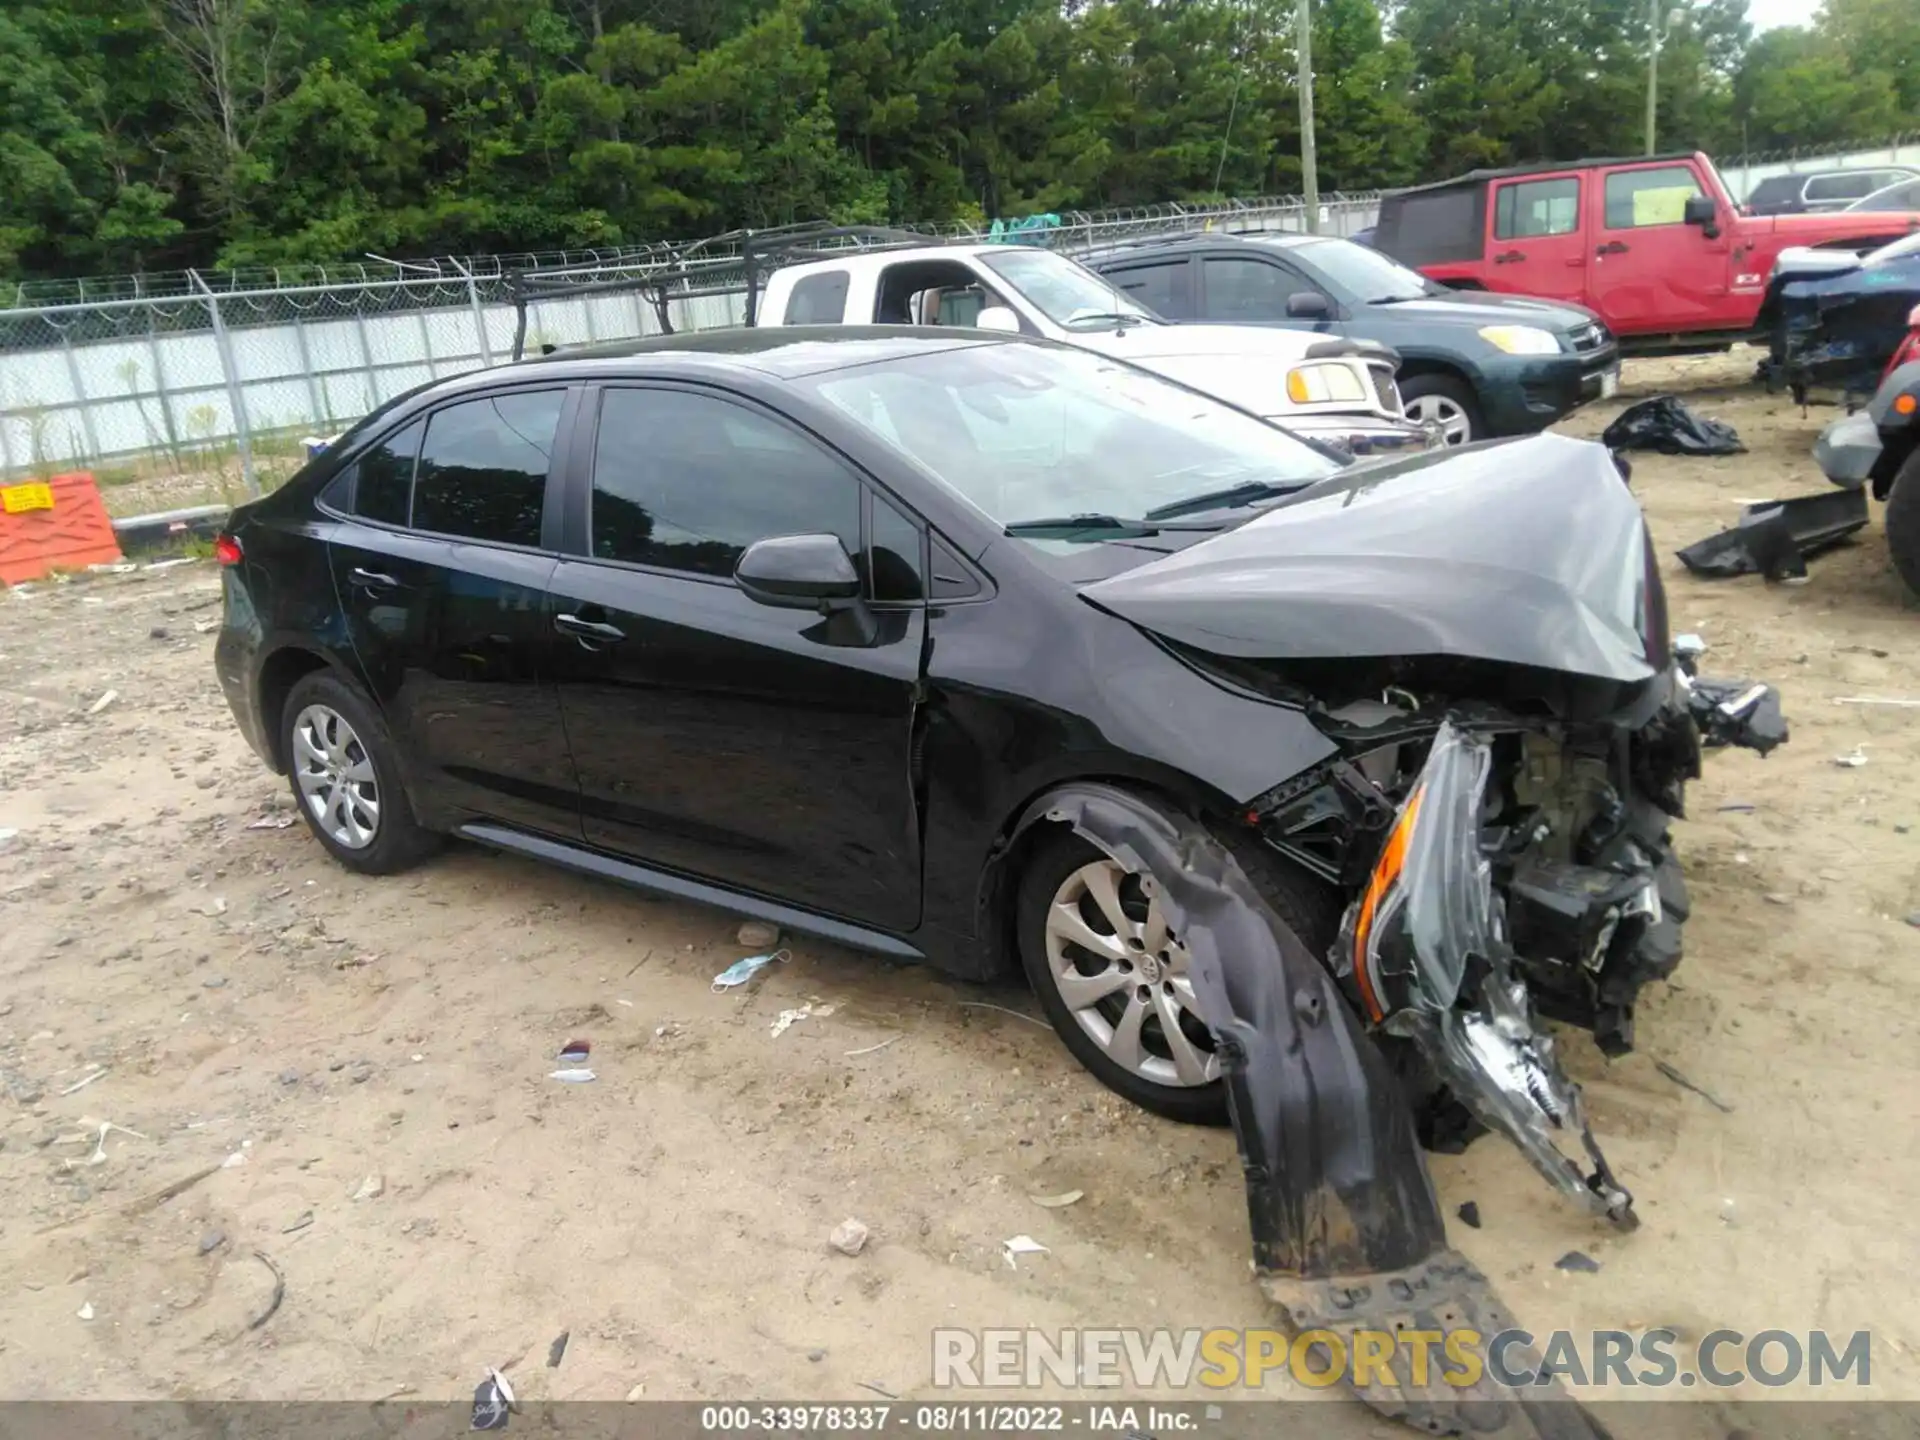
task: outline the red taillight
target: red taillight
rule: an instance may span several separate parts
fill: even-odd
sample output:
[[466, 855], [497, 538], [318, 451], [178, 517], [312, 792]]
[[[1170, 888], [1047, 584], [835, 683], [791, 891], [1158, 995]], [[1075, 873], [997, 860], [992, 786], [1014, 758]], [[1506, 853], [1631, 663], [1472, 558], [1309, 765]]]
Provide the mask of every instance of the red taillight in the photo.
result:
[[221, 566], [236, 566], [243, 560], [243, 551], [238, 541], [230, 535], [222, 533], [215, 540], [213, 549], [214, 557]]

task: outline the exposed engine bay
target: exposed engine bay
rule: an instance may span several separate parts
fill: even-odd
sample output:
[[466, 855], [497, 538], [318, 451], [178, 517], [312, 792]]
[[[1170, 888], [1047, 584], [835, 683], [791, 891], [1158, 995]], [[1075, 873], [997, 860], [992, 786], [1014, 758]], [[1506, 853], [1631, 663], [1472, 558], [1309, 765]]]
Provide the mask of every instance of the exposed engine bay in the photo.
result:
[[1348, 753], [1262, 800], [1244, 817], [1270, 848], [1353, 894], [1329, 965], [1354, 1009], [1383, 1040], [1410, 1043], [1421, 1137], [1430, 1148], [1456, 1148], [1484, 1127], [1506, 1133], [1553, 1186], [1618, 1225], [1634, 1225], [1633, 1199], [1608, 1168], [1539, 1015], [1587, 1029], [1610, 1057], [1633, 1049], [1635, 1004], [1645, 984], [1670, 976], [1681, 957], [1688, 890], [1670, 843], [1669, 822], [1684, 813], [1683, 785], [1699, 774], [1702, 749], [1731, 742], [1764, 752], [1787, 738], [1776, 693], [1767, 686], [1697, 680], [1685, 653], [1653, 712], [1584, 723], [1526, 721], [1483, 705], [1430, 712], [1407, 690], [1329, 711], [1323, 722]]

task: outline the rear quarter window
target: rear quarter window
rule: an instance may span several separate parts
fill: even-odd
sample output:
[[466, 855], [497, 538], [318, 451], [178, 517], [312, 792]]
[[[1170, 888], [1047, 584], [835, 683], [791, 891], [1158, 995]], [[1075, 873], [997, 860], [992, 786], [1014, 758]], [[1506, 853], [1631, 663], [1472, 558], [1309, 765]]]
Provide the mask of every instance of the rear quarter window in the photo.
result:
[[1376, 248], [1410, 265], [1477, 261], [1484, 250], [1486, 185], [1465, 185], [1386, 198], [1376, 236]]
[[795, 283], [783, 315], [783, 325], [840, 324], [843, 318], [849, 287], [849, 274], [844, 269], [806, 275]]

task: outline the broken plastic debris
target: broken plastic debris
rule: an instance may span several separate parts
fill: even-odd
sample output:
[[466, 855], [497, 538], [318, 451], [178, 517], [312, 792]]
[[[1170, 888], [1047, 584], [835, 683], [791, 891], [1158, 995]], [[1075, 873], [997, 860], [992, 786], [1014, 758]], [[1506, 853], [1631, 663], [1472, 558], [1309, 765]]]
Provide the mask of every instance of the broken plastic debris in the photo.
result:
[[557, 1057], [564, 1065], [575, 1066], [582, 1065], [588, 1058], [591, 1048], [590, 1042], [582, 1039], [570, 1039], [562, 1048]]
[[245, 830], [276, 830], [288, 828], [297, 822], [298, 816], [293, 813], [272, 813], [256, 818], [245, 826]]
[[234, 1168], [247, 1163], [247, 1157], [243, 1150], [237, 1150], [227, 1156], [221, 1163], [219, 1168], [224, 1169]]
[[1017, 1257], [1021, 1255], [1050, 1253], [1047, 1247], [1028, 1235], [1020, 1234], [1003, 1241], [1003, 1252], [1010, 1269], [1017, 1269]]
[[771, 1036], [778, 1037], [793, 1025], [815, 1013], [813, 1004], [809, 1002], [798, 1007], [782, 1010], [771, 1026]]
[[869, 1229], [863, 1222], [850, 1217], [834, 1227], [829, 1236], [829, 1243], [836, 1251], [849, 1256], [856, 1256], [861, 1253], [869, 1237]]
[[783, 948], [772, 952], [743, 958], [713, 977], [712, 988], [716, 993], [746, 984], [762, 969], [773, 963], [784, 963], [791, 958], [791, 952]]
[[384, 1193], [384, 1181], [382, 1176], [376, 1173], [365, 1177], [351, 1198], [355, 1201], [377, 1198]]
[[69, 1096], [91, 1085], [109, 1073], [108, 1067], [102, 1067], [59, 1092], [61, 1096]]
[[1034, 1203], [1044, 1208], [1055, 1209], [1073, 1205], [1085, 1196], [1082, 1190], [1076, 1189], [1053, 1195], [1035, 1195], [1030, 1197]]
[[1834, 757], [1834, 764], [1846, 768], [1858, 768], [1864, 766], [1868, 763], [1868, 757], [1864, 754], [1863, 747], [1857, 745], [1851, 753]]
[[1920, 708], [1920, 699], [1864, 696], [1848, 696], [1846, 697], [1834, 697], [1833, 704], [1841, 705], [1875, 706], [1905, 708]]
[[90, 1302], [84, 1302], [76, 1313], [78, 1318], [84, 1321], [90, 1321], [94, 1318], [95, 1312]]
[[1482, 1224], [1479, 1208], [1476, 1201], [1468, 1201], [1463, 1203], [1457, 1208], [1457, 1213], [1462, 1222], [1474, 1229], [1480, 1229]]
[[488, 1366], [488, 1378], [477, 1387], [474, 1396], [470, 1429], [477, 1431], [506, 1429], [514, 1401], [514, 1395], [511, 1385], [497, 1369]]
[[558, 1069], [550, 1073], [548, 1077], [568, 1084], [582, 1084], [594, 1082], [598, 1078], [592, 1069], [575, 1067]]
[[118, 691], [114, 689], [109, 689], [96, 699], [87, 709], [86, 714], [90, 716], [98, 715], [110, 706], [118, 697]]
[[1581, 1251], [1571, 1250], [1555, 1261], [1555, 1267], [1564, 1271], [1586, 1273], [1598, 1273], [1601, 1268], [1601, 1264]]
[[198, 913], [208, 917], [214, 917], [225, 913], [228, 904], [223, 897], [215, 897], [210, 905], [201, 908]]
[[145, 1140], [149, 1137], [139, 1132], [110, 1121], [100, 1121], [94, 1150], [87, 1158], [80, 1160], [67, 1160], [62, 1163], [66, 1169], [96, 1166], [104, 1163], [107, 1159], [105, 1144], [108, 1134], [117, 1132], [139, 1140]]

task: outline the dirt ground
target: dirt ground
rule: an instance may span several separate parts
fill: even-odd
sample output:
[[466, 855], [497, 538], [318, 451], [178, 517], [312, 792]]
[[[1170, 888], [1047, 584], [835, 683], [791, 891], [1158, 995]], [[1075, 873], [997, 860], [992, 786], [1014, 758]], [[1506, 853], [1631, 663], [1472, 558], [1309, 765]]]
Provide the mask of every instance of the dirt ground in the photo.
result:
[[[1272, 1319], [1249, 1280], [1246, 1209], [1231, 1133], [1173, 1126], [1113, 1099], [1072, 1062], [1019, 988], [985, 991], [804, 940], [744, 993], [711, 994], [710, 977], [743, 954], [731, 920], [460, 846], [400, 879], [362, 880], [332, 865], [302, 827], [253, 828], [291, 804], [232, 726], [211, 668], [214, 567], [192, 562], [0, 595], [0, 836], [0, 947], [0, 1397], [466, 1397], [490, 1365], [510, 1361], [527, 1398], [864, 1398], [931, 1395], [929, 1331], [938, 1326], [1262, 1326]], [[1795, 586], [1688, 578], [1672, 550], [1734, 521], [1740, 501], [1823, 489], [1807, 450], [1827, 418], [1744, 387], [1752, 357], [1629, 365], [1627, 393], [1565, 427], [1593, 435], [1624, 402], [1669, 386], [1738, 428], [1752, 452], [1729, 460], [1637, 459], [1635, 481], [1665, 558], [1675, 629], [1705, 636], [1709, 671], [1779, 682], [1794, 735], [1773, 757], [1715, 756], [1680, 834], [1695, 896], [1686, 963], [1641, 1006], [1638, 1053], [1610, 1064], [1579, 1036], [1565, 1042], [1606, 1147], [1647, 1222], [1615, 1237], [1557, 1200], [1497, 1137], [1432, 1163], [1447, 1214], [1474, 1200], [1484, 1225], [1453, 1234], [1530, 1329], [1674, 1326], [1688, 1342], [1714, 1329], [1872, 1330], [1874, 1394], [1920, 1399], [1913, 1083], [1920, 854], [1920, 710], [1836, 705], [1841, 696], [1920, 696], [1918, 619], [1887, 564], [1878, 524]], [[549, 1080], [562, 1041], [591, 1039], [594, 1084]], [[1314, 1434], [1400, 1434], [1341, 1402]], [[873, 1232], [857, 1259], [830, 1252], [828, 1231], [851, 1215]], [[1001, 1242], [1020, 1233], [1050, 1248], [1009, 1268]], [[1726, 1113], [1662, 1075], [1663, 1060], [1730, 1107]], [[284, 1301], [255, 1329], [275, 1282], [259, 1251], [285, 1279]], [[1599, 1261], [1597, 1274], [1554, 1268], [1574, 1248]], [[776, 1035], [776, 1017], [811, 1001], [813, 1012]], [[557, 1370], [544, 1357], [561, 1330], [572, 1340]]]

